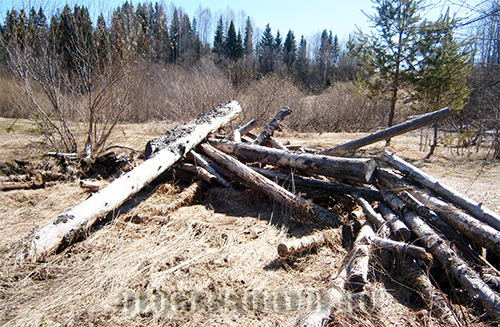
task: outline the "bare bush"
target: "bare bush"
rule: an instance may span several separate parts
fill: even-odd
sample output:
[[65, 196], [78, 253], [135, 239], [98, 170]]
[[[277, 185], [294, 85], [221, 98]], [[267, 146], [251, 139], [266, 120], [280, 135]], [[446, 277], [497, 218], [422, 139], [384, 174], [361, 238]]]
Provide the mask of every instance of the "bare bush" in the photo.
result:
[[298, 110], [298, 118], [294, 123], [294, 127], [299, 130], [306, 131], [326, 131], [330, 132], [349, 131], [366, 131], [378, 126], [382, 126], [385, 119], [387, 107], [370, 99], [366, 95], [358, 92], [352, 83], [347, 82], [345, 83], [337, 83], [328, 89], [323, 94], [316, 96], [309, 96], [302, 99]]
[[[243, 110], [242, 120], [254, 119], [266, 123], [275, 115], [278, 110], [285, 106], [289, 106], [292, 110], [297, 111], [300, 101], [304, 96], [302, 92], [295, 86], [290, 78], [279, 77], [278, 75], [269, 75], [253, 83], [247, 88], [239, 90], [237, 98], [241, 105]], [[292, 127], [298, 123], [287, 119], [284, 123]], [[291, 115], [297, 117], [297, 113]]]
[[127, 115], [127, 120], [137, 122], [151, 120], [161, 120], [182, 121], [189, 120], [204, 111], [214, 107], [219, 103], [231, 100], [233, 93], [233, 89], [228, 79], [224, 77], [222, 73], [211, 61], [202, 59], [197, 67], [189, 68], [178, 65], [148, 65], [144, 63], [136, 68], [137, 87], [134, 91], [133, 110]]

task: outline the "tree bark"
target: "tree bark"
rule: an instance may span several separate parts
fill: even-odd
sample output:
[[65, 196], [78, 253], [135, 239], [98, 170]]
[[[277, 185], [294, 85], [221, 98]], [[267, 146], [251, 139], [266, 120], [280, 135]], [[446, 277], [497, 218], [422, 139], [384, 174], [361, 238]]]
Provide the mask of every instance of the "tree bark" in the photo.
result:
[[202, 167], [193, 165], [193, 164], [184, 163], [178, 165], [178, 169], [192, 173], [198, 176], [203, 180], [208, 183], [211, 184], [213, 180], [216, 180], [216, 176], [212, 174]]
[[223, 141], [210, 140], [213, 146], [222, 151], [227, 153], [236, 155], [240, 160], [247, 161], [257, 162], [284, 167], [292, 167], [301, 169], [308, 173], [324, 175], [340, 179], [363, 183], [370, 183], [373, 181], [376, 164], [373, 159], [361, 159], [344, 158], [306, 154], [297, 154], [292, 152], [269, 148], [256, 145], [252, 145]]
[[367, 145], [375, 143], [384, 140], [389, 140], [393, 137], [417, 129], [435, 122], [441, 121], [451, 117], [452, 113], [447, 107], [436, 112], [425, 114], [419, 117], [409, 121], [369, 135], [362, 138], [345, 143], [321, 152], [321, 154], [324, 154], [332, 156], [336, 156], [341, 155], [347, 152], [356, 150]]
[[414, 166], [388, 151], [385, 151], [380, 158], [385, 162], [404, 173], [410, 178], [414, 180], [433, 191], [442, 197], [454, 204], [467, 211], [473, 216], [483, 222], [500, 231], [500, 215], [481, 204], [469, 198], [465, 195], [442, 183], [435, 178]]
[[388, 237], [390, 234], [390, 230], [388, 226], [388, 223], [384, 220], [382, 216], [375, 211], [368, 201], [363, 198], [359, 196], [354, 196], [357, 202], [362, 208], [366, 215], [366, 218], [374, 225], [378, 232], [377, 233], [383, 237]]
[[[211, 110], [199, 116], [197, 120], [174, 129], [162, 137], [148, 142], [147, 151], [149, 158], [140, 165], [112, 182], [106, 187], [83, 202], [48, 223], [33, 234], [28, 256], [32, 260], [37, 261], [61, 248], [70, 244], [80, 237], [85, 235], [98, 218], [103, 216], [116, 208], [160, 175], [204, 139], [211, 132], [216, 130], [237, 116], [241, 110], [239, 104], [235, 101]], [[167, 140], [167, 144], [161, 143]]]
[[420, 259], [429, 261], [432, 260], [432, 256], [428, 253], [427, 253], [425, 249], [421, 247], [402, 242], [394, 241], [390, 239], [376, 236], [371, 236], [370, 240], [377, 248], [385, 250], [394, 250], [398, 252], [404, 256], [406, 254], [416, 259]]
[[287, 107], [283, 107], [285, 108], [282, 108], [263, 130], [258, 136], [256, 140], [255, 139], [254, 144], [259, 145], [263, 145], [266, 140], [270, 138], [273, 134], [274, 131], [282, 119], [283, 119], [293, 111], [289, 108]]
[[241, 137], [242, 136], [246, 134], [250, 131], [255, 127], [256, 127], [258, 123], [257, 122], [255, 119], [253, 119], [244, 125], [239, 127], [233, 131], [233, 139], [234, 141], [239, 143], [242, 142]]
[[331, 212], [292, 193], [266, 178], [232, 157], [216, 149], [210, 145], [205, 143], [200, 145], [204, 152], [213, 160], [217, 162], [240, 178], [251, 187], [256, 188], [280, 203], [294, 210], [298, 216], [303, 218], [305, 222], [320, 223], [325, 222], [333, 226], [339, 226], [339, 218]]
[[370, 251], [370, 239], [375, 235], [371, 224], [367, 222], [362, 227], [356, 239], [352, 250], [353, 256], [349, 264], [347, 274], [347, 286], [356, 293], [363, 291], [364, 285], [368, 282]]
[[392, 231], [396, 238], [402, 241], [408, 241], [411, 236], [411, 232], [408, 228], [389, 207], [382, 203], [379, 203], [378, 208], [383, 217], [388, 223]]
[[441, 237], [428, 225], [418, 216], [406, 210], [404, 216], [407, 224], [417, 235], [431, 253], [444, 267], [449, 274], [453, 275], [456, 280], [469, 292], [471, 296], [479, 301], [493, 319], [500, 319], [500, 298], [481, 278], [452, 248], [449, 242]]

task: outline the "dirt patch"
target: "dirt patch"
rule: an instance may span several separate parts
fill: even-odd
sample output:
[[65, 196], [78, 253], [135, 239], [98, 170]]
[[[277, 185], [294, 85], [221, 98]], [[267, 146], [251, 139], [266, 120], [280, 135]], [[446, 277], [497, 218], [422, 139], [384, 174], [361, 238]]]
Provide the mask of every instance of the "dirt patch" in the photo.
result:
[[[328, 245], [301, 257], [280, 260], [276, 248], [280, 242], [312, 233], [314, 229], [290, 220], [290, 213], [279, 204], [255, 192], [244, 189], [229, 189], [211, 188], [195, 199], [192, 204], [172, 212], [163, 213], [161, 209], [185, 186], [176, 180], [169, 180], [166, 184], [137, 195], [121, 213], [115, 212], [109, 220], [104, 221], [85, 239], [41, 263], [18, 262], [11, 257], [20, 241], [35, 229], [86, 198], [90, 194], [79, 187], [77, 181], [65, 181], [47, 189], [13, 191], [0, 193], [0, 243], [2, 258], [0, 262], [0, 323], [9, 326], [45, 325], [70, 326], [106, 325], [115, 326], [214, 326], [286, 326], [304, 310], [313, 309], [330, 279], [336, 276], [352, 243], [353, 232], [348, 228], [334, 230]], [[432, 317], [416, 293], [386, 275], [382, 264], [375, 264], [368, 288], [359, 297], [346, 293], [344, 304], [332, 317], [331, 326], [399, 326], [444, 325]], [[446, 148], [439, 148], [437, 155], [429, 160], [422, 160], [426, 153], [419, 150], [420, 133], [413, 133], [393, 139], [390, 149], [404, 158], [498, 212], [500, 208], [500, 193], [494, 186], [500, 181], [500, 168], [498, 162], [484, 161], [479, 153], [465, 157], [453, 155]], [[5, 129], [13, 120], [0, 119], [0, 140], [3, 148], [0, 161], [10, 161], [14, 158], [30, 159], [36, 154], [29, 149], [35, 136], [29, 130], [29, 123], [21, 121], [20, 130], [6, 134]], [[163, 123], [145, 125], [121, 125], [114, 136], [115, 144], [142, 149], [145, 143], [168, 129]], [[277, 137], [312, 148], [324, 149], [360, 136], [347, 134], [296, 134], [280, 132]], [[478, 318], [481, 311], [467, 302], [460, 302], [460, 288], [452, 299], [455, 312], [470, 326], [487, 325]], [[377, 144], [355, 153], [364, 156], [376, 156], [385, 148], [384, 144]], [[42, 155], [46, 148], [41, 147], [38, 155]]]

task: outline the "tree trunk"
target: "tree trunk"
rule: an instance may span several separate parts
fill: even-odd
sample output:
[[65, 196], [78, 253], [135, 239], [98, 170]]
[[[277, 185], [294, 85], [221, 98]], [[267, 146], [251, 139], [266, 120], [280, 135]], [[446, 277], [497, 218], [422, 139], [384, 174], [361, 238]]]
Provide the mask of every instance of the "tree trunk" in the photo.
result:
[[363, 291], [364, 286], [368, 281], [370, 253], [370, 239], [375, 235], [373, 230], [371, 224], [367, 222], [362, 227], [355, 241], [353, 249], [350, 251], [354, 254], [349, 264], [347, 274], [347, 284], [350, 289], [357, 293]]
[[356, 150], [367, 145], [375, 143], [384, 140], [389, 140], [393, 137], [422, 127], [430, 124], [436, 122], [449, 118], [452, 114], [451, 110], [445, 108], [438, 111], [424, 115], [409, 121], [369, 135], [326, 150], [320, 153], [332, 156], [336, 156], [341, 155], [347, 152]]
[[448, 241], [441, 237], [428, 225], [418, 216], [406, 210], [404, 216], [407, 224], [417, 235], [434, 257], [443, 265], [447, 272], [453, 276], [470, 294], [474, 299], [475, 297], [493, 319], [500, 319], [500, 298], [480, 277], [477, 272], [472, 269], [465, 260], [464, 260], [452, 249], [451, 245]]
[[384, 219], [388, 222], [391, 229], [396, 238], [402, 241], [408, 241], [411, 236], [411, 232], [408, 228], [398, 217], [391, 209], [381, 202], [378, 206], [378, 208]]
[[37, 261], [61, 248], [70, 244], [80, 237], [85, 235], [98, 218], [115, 209], [170, 167], [205, 138], [211, 132], [216, 130], [237, 116], [241, 110], [239, 104], [235, 101], [211, 110], [203, 114], [195, 121], [176, 128], [162, 137], [148, 142], [147, 149], [150, 158], [134, 169], [115, 180], [106, 187], [83, 202], [66, 212], [60, 215], [32, 235], [31, 245], [28, 255], [30, 259]]
[[376, 164], [373, 159], [361, 159], [343, 158], [306, 154], [297, 154], [292, 152], [269, 148], [256, 145], [252, 145], [223, 141], [209, 141], [218, 149], [224, 152], [235, 155], [240, 159], [245, 161], [256, 162], [285, 167], [293, 167], [303, 170], [308, 173], [324, 175], [340, 179], [363, 183], [370, 183], [373, 181]]
[[256, 127], [258, 123], [257, 122], [255, 119], [253, 119], [244, 125], [239, 127], [233, 131], [233, 140], [236, 142], [240, 143], [242, 140], [241, 141], [241, 136], [245, 135], [255, 127]]
[[410, 178], [414, 180], [433, 191], [445, 199], [467, 211], [473, 216], [483, 222], [500, 231], [500, 215], [494, 212], [483, 205], [469, 198], [465, 195], [442, 183], [440, 181], [388, 151], [385, 151], [380, 158], [385, 162], [404, 173]]
[[420, 259], [430, 261], [432, 260], [432, 256], [428, 253], [427, 253], [425, 249], [421, 247], [402, 242], [394, 241], [390, 239], [385, 238], [376, 236], [371, 236], [370, 241], [378, 248], [384, 250], [394, 250], [398, 252], [404, 256], [407, 254], [412, 257], [416, 259]]
[[263, 130], [258, 136], [256, 140], [255, 139], [254, 144], [259, 145], [263, 145], [267, 139], [268, 139], [272, 136], [274, 131], [282, 119], [284, 119], [287, 115], [291, 114], [292, 110], [287, 107], [283, 107], [285, 108], [282, 108]]
[[294, 185], [301, 186], [306, 188], [326, 190], [340, 194], [357, 194], [371, 200], [380, 200], [381, 198], [380, 192], [377, 190], [353, 186], [348, 184], [321, 181], [310, 177], [305, 177], [295, 174], [289, 174], [253, 167], [250, 168], [269, 178], [274, 179], [278, 179], [282, 181], [287, 181]]
[[377, 230], [377, 233], [383, 237], [388, 237], [390, 234], [390, 230], [387, 222], [383, 219], [381, 215], [376, 212], [375, 211], [368, 201], [363, 198], [358, 196], [354, 196], [357, 202], [362, 208], [366, 215], [366, 218], [374, 225]]
[[498, 256], [500, 256], [500, 232], [488, 225], [483, 223], [450, 204], [423, 192], [414, 190], [409, 192], [432, 210], [441, 216], [445, 218], [448, 223], [458, 231], [472, 240], [477, 244], [493, 252]]
[[217, 162], [240, 178], [251, 187], [256, 188], [280, 203], [294, 210], [298, 216], [303, 218], [307, 222], [318, 223], [325, 222], [333, 226], [338, 226], [339, 222], [338, 217], [331, 212], [292, 193], [266, 178], [232, 157], [224, 153], [205, 143], [200, 145], [204, 152], [213, 160]]
[[205, 158], [193, 150], [192, 150], [187, 154], [187, 158], [193, 161], [195, 164], [200, 166], [210, 173], [215, 176], [216, 181], [223, 186], [227, 188], [231, 186], [229, 182], [210, 165]]
[[203, 180], [208, 183], [211, 184], [213, 180], [216, 180], [216, 176], [212, 174], [202, 167], [193, 165], [194, 164], [182, 163], [184, 164], [179, 164], [177, 168], [181, 170], [186, 171], [192, 173], [196, 175]]
[[314, 248], [320, 247], [325, 243], [326, 239], [323, 232], [319, 232], [312, 235], [307, 236], [283, 243], [280, 243], [277, 248], [279, 256], [284, 257], [297, 254], [301, 254]]

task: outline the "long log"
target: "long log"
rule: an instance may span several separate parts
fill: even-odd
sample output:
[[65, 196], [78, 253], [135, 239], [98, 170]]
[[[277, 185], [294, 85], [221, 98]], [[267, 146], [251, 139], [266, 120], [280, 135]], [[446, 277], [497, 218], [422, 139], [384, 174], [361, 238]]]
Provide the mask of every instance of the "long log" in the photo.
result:
[[403, 254], [407, 254], [412, 257], [416, 259], [421, 259], [431, 261], [432, 257], [424, 248], [406, 243], [402, 242], [395, 241], [390, 239], [376, 236], [371, 236], [370, 240], [377, 248], [385, 250], [394, 250], [398, 252]]
[[233, 131], [233, 140], [236, 142], [241, 142], [241, 136], [245, 135], [247, 133], [255, 127], [258, 123], [255, 119], [253, 119], [244, 125], [239, 127]]
[[[211, 132], [216, 130], [236, 117], [242, 109], [236, 101], [233, 101], [200, 115], [196, 121], [177, 127], [162, 137], [149, 142], [147, 147], [149, 158], [140, 165], [114, 181], [104, 188], [73, 208], [61, 214], [33, 234], [28, 256], [32, 260], [38, 260], [62, 247], [66, 246], [85, 234], [98, 218], [105, 215], [119, 206], [165, 171], [203, 140]], [[169, 142], [165, 144], [161, 142]]]
[[202, 167], [191, 164], [185, 163], [181, 164], [179, 164], [177, 168], [184, 171], [192, 173], [196, 175], [200, 178], [206, 182], [210, 184], [213, 180], [216, 180], [216, 176], [212, 174]]
[[397, 239], [404, 241], [408, 241], [411, 236], [411, 232], [408, 228], [389, 207], [382, 203], [378, 203], [378, 209], [382, 216], [388, 223], [393, 233]]
[[357, 158], [359, 159], [334, 157], [309, 154], [302, 154], [255, 145], [251, 145], [226, 141], [210, 140], [210, 142], [213, 146], [222, 151], [236, 156], [241, 160], [246, 161], [257, 162], [284, 167], [293, 167], [303, 170], [308, 173], [324, 175], [340, 179], [349, 180], [361, 183], [371, 183], [374, 179], [376, 164], [373, 159]]
[[229, 182], [213, 167], [210, 164], [204, 157], [193, 150], [192, 150], [187, 154], [187, 158], [191, 160], [197, 165], [198, 165], [202, 167], [210, 173], [215, 176], [215, 180], [220, 184], [225, 187], [228, 188], [231, 186]]
[[288, 174], [275, 171], [255, 167], [251, 167], [252, 169], [269, 178], [276, 179], [283, 181], [287, 181], [299, 186], [314, 189], [318, 189], [330, 191], [341, 194], [353, 194], [355, 193], [372, 200], [380, 200], [381, 198], [380, 192], [377, 190], [354, 186], [348, 184], [322, 181], [314, 178], [301, 176], [297, 174]]
[[356, 293], [361, 292], [368, 281], [370, 254], [370, 240], [375, 234], [370, 223], [366, 222], [360, 230], [356, 239], [352, 250], [353, 256], [349, 264], [347, 272], [347, 286]]
[[323, 151], [322, 154], [334, 156], [342, 155], [347, 152], [356, 150], [367, 145], [375, 143], [384, 140], [388, 140], [395, 136], [423, 127], [430, 124], [444, 120], [452, 116], [452, 112], [448, 108], [444, 108], [435, 112], [426, 114], [414, 119], [378, 132], [369, 135]]
[[469, 198], [465, 195], [444, 184], [437, 179], [433, 177], [388, 151], [385, 151], [379, 158], [405, 174], [410, 178], [414, 180], [433, 191], [445, 199], [467, 211], [473, 216], [483, 222], [500, 231], [500, 215], [494, 212], [482, 204]]
[[254, 144], [259, 145], [263, 145], [267, 139], [268, 139], [273, 135], [274, 131], [282, 119], [283, 119], [293, 111], [289, 108], [287, 107], [283, 107], [268, 124], [258, 136], [256, 140], [255, 139]]
[[477, 244], [491, 251], [497, 255], [500, 255], [500, 232], [492, 227], [467, 214], [463, 211], [457, 208], [452, 205], [421, 191], [413, 190], [409, 192], [428, 207], [441, 216], [445, 218], [448, 223]]
[[365, 213], [367, 219], [374, 225], [377, 230], [378, 234], [384, 237], [388, 237], [390, 234], [390, 230], [387, 223], [380, 214], [376, 212], [367, 200], [359, 196], [353, 196], [357, 202], [361, 207]]
[[204, 143], [199, 146], [211, 159], [217, 162], [240, 178], [251, 187], [256, 188], [285, 206], [293, 209], [298, 216], [297, 218], [303, 218], [307, 222], [320, 223], [325, 222], [333, 226], [339, 226], [339, 218], [331, 212], [292, 193], [266, 178], [232, 157], [220, 151], [208, 144]]
[[405, 211], [404, 215], [405, 221], [410, 228], [414, 231], [426, 247], [439, 262], [443, 265], [447, 272], [453, 276], [470, 294], [474, 299], [475, 297], [493, 319], [500, 319], [500, 296], [495, 293], [480, 277], [477, 272], [472, 269], [467, 262], [460, 257], [452, 248], [450, 243], [439, 235], [418, 216], [411, 212]]
[[291, 255], [300, 254], [315, 248], [321, 247], [327, 241], [323, 233], [324, 232], [319, 232], [312, 235], [307, 236], [290, 241], [278, 244], [277, 251], [280, 257], [286, 257]]

